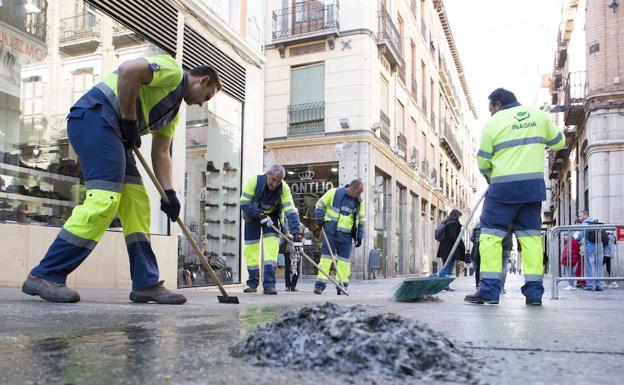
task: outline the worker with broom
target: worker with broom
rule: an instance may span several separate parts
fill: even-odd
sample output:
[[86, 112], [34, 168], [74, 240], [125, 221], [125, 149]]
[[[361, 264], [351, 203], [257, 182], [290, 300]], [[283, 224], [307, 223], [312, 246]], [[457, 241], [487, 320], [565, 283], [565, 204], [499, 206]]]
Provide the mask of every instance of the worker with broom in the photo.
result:
[[[319, 200], [316, 205], [315, 218], [324, 234], [321, 259], [319, 266], [328, 275], [332, 263], [334, 250], [338, 251], [336, 265], [338, 281], [347, 289], [351, 272], [350, 259], [352, 244], [357, 248], [361, 246], [364, 236], [365, 214], [364, 203], [360, 197], [365, 188], [361, 180], [355, 179], [348, 185], [342, 188], [333, 188], [326, 192]], [[326, 286], [327, 276], [319, 271], [314, 289], [315, 294], [322, 294]], [[341, 296], [341, 289], [337, 287], [337, 294]]]
[[255, 175], [248, 180], [240, 200], [245, 221], [244, 230], [244, 256], [249, 276], [244, 293], [255, 293], [259, 284], [261, 245], [264, 249], [264, 260], [263, 293], [269, 295], [277, 295], [275, 273], [279, 250], [279, 236], [276, 231], [276, 227], [283, 211], [293, 238], [293, 248], [296, 253], [303, 251], [303, 237], [301, 232], [298, 212], [294, 204], [289, 186], [283, 180], [286, 170], [280, 165], [273, 165], [265, 174]]
[[499, 87], [489, 95], [489, 109], [492, 115], [486, 123], [482, 133], [477, 159], [479, 168], [489, 184], [481, 216], [481, 231], [479, 240], [480, 266], [481, 279], [479, 289], [473, 294], [465, 297], [465, 301], [477, 304], [497, 304], [502, 287], [502, 242], [509, 231], [514, 231], [523, 251], [525, 282], [521, 289], [527, 305], [538, 306], [542, 305], [543, 285], [543, 253], [540, 233], [541, 225], [541, 203], [546, 197], [544, 178], [544, 145], [556, 150], [564, 147], [565, 139], [560, 129], [553, 123], [544, 111], [520, 105], [512, 92]]
[[152, 57], [135, 59], [122, 63], [117, 70], [105, 77], [74, 104], [67, 117], [67, 129], [70, 142], [79, 157], [86, 185], [86, 196], [84, 202], [75, 208], [42, 260], [30, 273], [22, 287], [24, 293], [38, 296], [52, 302], [76, 302], [80, 300], [79, 294], [65, 285], [67, 276], [87, 258], [103, 235], [117, 213], [120, 217], [130, 260], [130, 273], [132, 281], [131, 301], [140, 303], [179, 304], [186, 302], [186, 298], [181, 294], [167, 290], [159, 279], [158, 265], [150, 243], [150, 204], [131, 150], [141, 145], [140, 136], [151, 132], [153, 136], [151, 153], [157, 179], [164, 187], [168, 201], [161, 200], [161, 208], [171, 221], [176, 221], [180, 211], [180, 203], [173, 188], [170, 148], [175, 127], [179, 119], [178, 111], [183, 99], [187, 104], [201, 106], [221, 89], [218, 73], [211, 67], [202, 65], [185, 72], [170, 55], [158, 55]]

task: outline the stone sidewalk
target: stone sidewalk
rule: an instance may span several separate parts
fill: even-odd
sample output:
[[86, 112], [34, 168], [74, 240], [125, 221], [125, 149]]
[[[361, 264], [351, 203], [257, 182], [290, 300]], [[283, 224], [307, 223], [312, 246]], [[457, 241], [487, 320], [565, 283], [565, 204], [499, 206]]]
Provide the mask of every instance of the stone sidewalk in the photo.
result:
[[458, 278], [452, 285], [457, 291], [440, 293], [435, 300], [413, 303], [398, 303], [392, 300], [393, 288], [402, 281], [398, 279], [355, 282], [350, 287], [352, 297], [338, 296], [329, 288], [321, 297], [312, 293], [312, 282], [303, 282], [296, 293], [284, 292], [282, 286], [278, 296], [235, 293], [241, 299], [241, 305], [222, 305], [217, 303], [215, 291], [185, 290], [190, 302], [182, 306], [139, 305], [129, 303], [127, 291], [86, 289], [80, 290], [82, 301], [77, 304], [53, 304], [23, 294], [16, 288], [0, 288], [0, 370], [3, 384], [305, 384], [332, 383], [336, 384], [369, 383], [384, 384], [425, 383], [416, 379], [400, 381], [379, 378], [349, 377], [334, 373], [296, 372], [288, 369], [255, 367], [227, 356], [227, 348], [259, 323], [267, 322], [287, 308], [330, 301], [346, 305], [361, 304], [374, 311], [391, 312], [422, 321], [441, 332], [481, 362], [475, 376], [485, 384], [571, 384], [591, 382], [611, 384], [624, 377], [624, 289], [606, 290], [602, 292], [562, 291], [560, 300], [550, 300], [548, 285], [543, 307], [526, 307], [519, 289], [523, 278], [511, 274], [508, 280], [508, 294], [501, 296], [501, 304], [482, 306], [465, 304], [462, 296], [473, 291], [473, 277]]

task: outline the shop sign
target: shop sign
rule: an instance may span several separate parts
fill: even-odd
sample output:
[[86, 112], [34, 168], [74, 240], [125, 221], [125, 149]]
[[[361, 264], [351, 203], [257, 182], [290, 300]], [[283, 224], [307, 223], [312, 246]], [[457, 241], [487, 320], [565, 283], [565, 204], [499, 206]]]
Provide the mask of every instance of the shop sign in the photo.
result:
[[19, 31], [12, 27], [0, 22], [0, 91], [20, 98], [21, 78], [21, 67], [25, 65], [40, 62], [45, 59], [47, 50], [45, 45], [31, 38], [26, 34]]
[[291, 189], [292, 193], [297, 194], [312, 194], [321, 195], [334, 187], [334, 183], [332, 181], [322, 180], [313, 180], [314, 176], [314, 172], [310, 170], [300, 172], [298, 175], [299, 179], [300, 180], [290, 181], [288, 183]]

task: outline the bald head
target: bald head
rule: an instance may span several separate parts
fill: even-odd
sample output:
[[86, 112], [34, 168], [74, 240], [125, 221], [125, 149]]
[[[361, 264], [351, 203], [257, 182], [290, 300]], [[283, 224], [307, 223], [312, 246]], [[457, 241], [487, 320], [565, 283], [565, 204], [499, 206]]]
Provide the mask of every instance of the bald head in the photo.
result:
[[283, 166], [275, 164], [266, 172], [267, 178], [267, 187], [272, 191], [276, 190], [280, 186], [285, 175], [285, 170]]

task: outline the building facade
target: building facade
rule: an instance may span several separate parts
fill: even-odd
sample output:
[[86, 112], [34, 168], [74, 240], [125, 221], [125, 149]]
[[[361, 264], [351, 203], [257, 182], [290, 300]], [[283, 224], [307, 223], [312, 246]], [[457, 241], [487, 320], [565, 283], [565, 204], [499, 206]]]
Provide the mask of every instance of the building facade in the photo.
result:
[[[0, 274], [0, 285], [18, 286], [43, 255], [74, 207], [83, 200], [85, 189], [78, 159], [68, 140], [65, 119], [71, 105], [85, 92], [125, 60], [161, 53], [171, 54], [185, 69], [204, 64], [214, 66], [221, 75], [224, 90], [202, 107], [180, 107], [181, 117], [172, 144], [174, 185], [183, 205], [182, 217], [225, 283], [236, 284], [245, 279], [241, 263], [240, 214], [237, 203], [242, 179], [259, 171], [262, 158], [263, 70], [261, 4], [251, 1], [210, 1], [130, 0], [122, 2], [103, 0], [34, 0], [30, 1], [4, 1], [0, 7], [0, 121], [0, 242], [5, 250], [0, 256], [4, 268]], [[141, 170], [151, 203], [151, 241], [157, 256], [162, 278], [171, 287], [201, 286], [213, 284], [199, 266], [198, 258], [181, 233], [159, 210], [160, 198], [147, 175]], [[120, 222], [116, 218], [91, 256], [69, 278], [68, 285], [75, 287], [129, 288], [130, 284], [128, 260]], [[149, 155], [151, 138], [144, 136], [141, 151]]]
[[[434, 260], [437, 249], [433, 236], [433, 229], [453, 207], [469, 212], [476, 189], [476, 140], [470, 131], [476, 116], [442, 1], [420, 0], [370, 1], [268, 0], [266, 12], [264, 160], [265, 169], [274, 163], [284, 164], [303, 223], [311, 226], [316, 201], [327, 189], [345, 185], [355, 178], [363, 179], [366, 186], [364, 197], [367, 213], [366, 235], [363, 246], [352, 254], [353, 277], [361, 279], [430, 272], [439, 267]], [[313, 237], [313, 249], [318, 255], [321, 240], [316, 233]]]
[[567, 137], [565, 150], [549, 153], [549, 173], [552, 194], [548, 212], [550, 223], [558, 225], [572, 224], [578, 211], [587, 210], [591, 216], [604, 223], [624, 223], [623, 191], [624, 169], [624, 117], [621, 112], [624, 105], [624, 25], [624, 12], [617, 2], [606, 2], [595, 0], [570, 0], [564, 9], [560, 33], [558, 37], [552, 84], [553, 111]]

